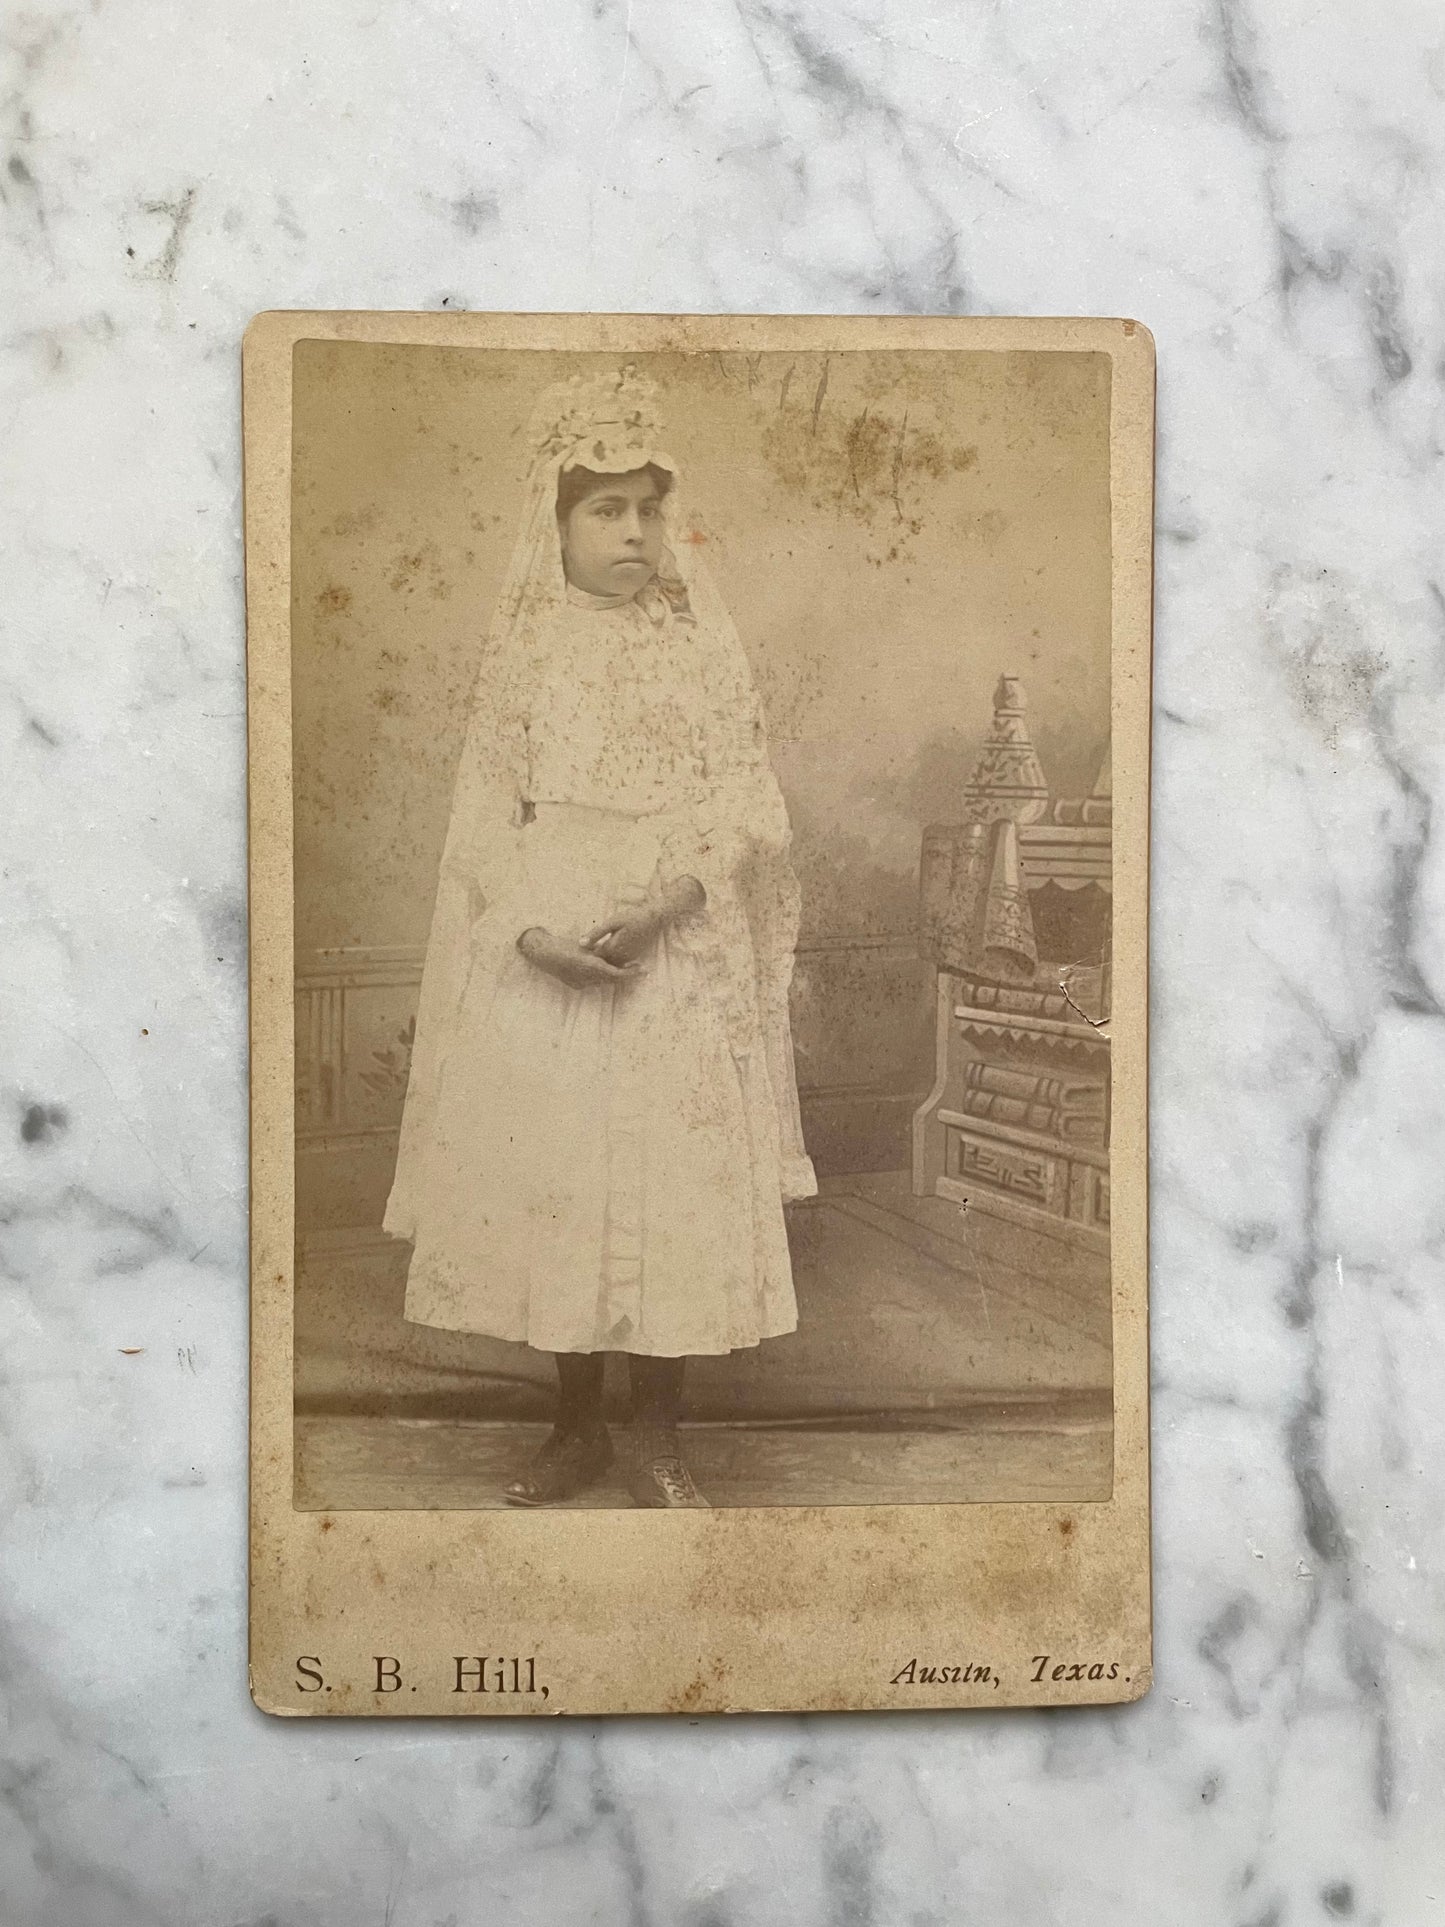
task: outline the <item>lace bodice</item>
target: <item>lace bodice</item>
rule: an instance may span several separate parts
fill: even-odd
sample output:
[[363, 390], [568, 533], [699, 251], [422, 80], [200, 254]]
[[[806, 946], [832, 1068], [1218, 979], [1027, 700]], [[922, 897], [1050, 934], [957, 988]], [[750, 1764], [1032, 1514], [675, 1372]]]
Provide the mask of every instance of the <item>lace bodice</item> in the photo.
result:
[[523, 745], [518, 785], [527, 801], [571, 803], [643, 814], [686, 808], [702, 799], [707, 773], [707, 699], [691, 626], [667, 620], [657, 622], [633, 600], [608, 605], [592, 599], [570, 601], [536, 649], [516, 696], [518, 726]]

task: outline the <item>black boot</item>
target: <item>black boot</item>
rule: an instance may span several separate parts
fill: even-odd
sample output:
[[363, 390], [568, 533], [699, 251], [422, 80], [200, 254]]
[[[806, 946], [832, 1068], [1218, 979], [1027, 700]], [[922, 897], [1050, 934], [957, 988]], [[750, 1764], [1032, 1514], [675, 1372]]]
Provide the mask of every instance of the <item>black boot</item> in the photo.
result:
[[538, 1450], [525, 1473], [506, 1487], [504, 1495], [510, 1506], [539, 1507], [561, 1503], [596, 1483], [613, 1463], [614, 1451], [605, 1425], [589, 1438], [564, 1433], [558, 1426]]
[[557, 1417], [553, 1432], [537, 1451], [525, 1473], [506, 1487], [504, 1496], [510, 1505], [533, 1507], [560, 1503], [597, 1482], [614, 1460], [613, 1446], [601, 1415], [604, 1366], [603, 1354], [556, 1354], [560, 1390]]
[[627, 1485], [636, 1505], [645, 1508], [706, 1508], [709, 1502], [700, 1495], [682, 1458], [678, 1429], [684, 1362], [681, 1358], [656, 1358], [631, 1355], [629, 1361], [633, 1405]]

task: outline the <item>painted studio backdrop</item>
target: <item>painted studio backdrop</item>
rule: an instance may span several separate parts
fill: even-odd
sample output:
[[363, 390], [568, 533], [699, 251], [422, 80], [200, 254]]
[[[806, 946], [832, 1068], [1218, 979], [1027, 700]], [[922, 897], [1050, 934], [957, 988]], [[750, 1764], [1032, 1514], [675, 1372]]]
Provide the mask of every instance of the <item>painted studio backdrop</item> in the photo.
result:
[[[702, 543], [753, 669], [791, 822], [804, 910], [791, 998], [804, 1133], [820, 1196], [788, 1209], [800, 1326], [756, 1349], [695, 1362], [686, 1417], [713, 1441], [715, 1495], [733, 1504], [1102, 1497], [1111, 1451], [1108, 1254], [1109, 584], [1108, 359], [1081, 353], [862, 353], [630, 357], [659, 386], [689, 522], [673, 538]], [[476, 653], [516, 533], [531, 405], [549, 382], [618, 366], [618, 357], [311, 342], [296, 350], [292, 567], [296, 897], [298, 1274], [296, 1324], [298, 1503], [310, 1506], [483, 1504], [445, 1440], [543, 1421], [551, 1361], [525, 1348], [403, 1321], [405, 1249], [382, 1235], [427, 932]]]

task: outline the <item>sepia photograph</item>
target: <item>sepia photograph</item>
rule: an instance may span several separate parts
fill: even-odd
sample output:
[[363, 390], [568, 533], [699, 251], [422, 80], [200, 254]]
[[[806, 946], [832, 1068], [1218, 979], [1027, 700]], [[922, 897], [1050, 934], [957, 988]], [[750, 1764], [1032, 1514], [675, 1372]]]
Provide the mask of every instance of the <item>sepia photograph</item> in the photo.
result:
[[294, 1503], [300, 1510], [772, 1508], [1107, 1501], [1115, 1473], [1110, 1221], [1112, 907], [1110, 354], [1053, 348], [598, 351], [301, 338], [291, 363], [290, 638], [295, 977]]

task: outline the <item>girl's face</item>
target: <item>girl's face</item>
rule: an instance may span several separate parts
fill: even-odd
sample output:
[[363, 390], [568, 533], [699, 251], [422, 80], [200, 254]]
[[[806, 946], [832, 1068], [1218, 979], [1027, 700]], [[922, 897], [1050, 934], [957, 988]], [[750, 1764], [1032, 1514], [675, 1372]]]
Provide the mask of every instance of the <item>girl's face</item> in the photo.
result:
[[653, 478], [645, 469], [609, 479], [574, 505], [559, 526], [566, 579], [584, 592], [605, 596], [634, 594], [652, 578], [661, 557], [664, 532], [661, 501]]

